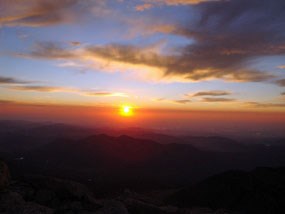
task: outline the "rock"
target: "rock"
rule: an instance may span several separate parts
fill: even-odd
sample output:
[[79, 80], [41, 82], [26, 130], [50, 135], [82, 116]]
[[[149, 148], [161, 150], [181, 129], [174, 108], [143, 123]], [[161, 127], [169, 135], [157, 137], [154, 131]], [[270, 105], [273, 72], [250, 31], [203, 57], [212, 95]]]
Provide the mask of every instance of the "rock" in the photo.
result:
[[0, 213], [15, 214], [52, 214], [53, 210], [47, 207], [39, 205], [39, 204], [28, 202], [25, 201], [20, 194], [11, 191], [8, 191], [0, 193]]
[[8, 187], [10, 178], [10, 175], [8, 167], [1, 159], [0, 161], [0, 191], [3, 190]]
[[134, 199], [128, 198], [130, 199], [125, 200], [124, 203], [127, 207], [130, 213], [141, 214], [147, 213], [150, 214], [163, 214], [170, 213], [158, 206], [156, 206], [152, 204], [147, 203]]
[[105, 200], [103, 204], [103, 208], [102, 208], [95, 213], [98, 214], [127, 214], [129, 213], [127, 209], [124, 205], [124, 204], [119, 201], [115, 200]]
[[21, 194], [26, 201], [30, 201], [41, 205], [49, 207], [53, 209], [58, 213], [88, 213], [96, 211], [103, 206], [95, 199], [90, 191], [83, 185], [72, 181], [50, 177], [42, 176], [27, 176], [19, 182], [15, 183], [11, 188]]
[[20, 209], [21, 211], [21, 214], [53, 214], [54, 212], [54, 210], [50, 208], [34, 203], [30, 202], [25, 203]]

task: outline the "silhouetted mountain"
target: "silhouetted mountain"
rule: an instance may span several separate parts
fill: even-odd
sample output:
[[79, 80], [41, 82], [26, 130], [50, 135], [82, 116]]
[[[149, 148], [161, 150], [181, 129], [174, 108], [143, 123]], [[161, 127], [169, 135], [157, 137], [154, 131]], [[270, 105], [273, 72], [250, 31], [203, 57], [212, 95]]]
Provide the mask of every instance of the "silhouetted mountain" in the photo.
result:
[[285, 200], [284, 196], [285, 192], [285, 168], [258, 168], [250, 172], [242, 171], [230, 171], [210, 177], [199, 183], [183, 189], [171, 196], [167, 201], [182, 207], [209, 207], [214, 209], [223, 208], [240, 211], [243, 213], [284, 213], [285, 209]]
[[[233, 169], [250, 170], [258, 166], [276, 167], [285, 165], [285, 148], [280, 140], [276, 144], [272, 139], [271, 144], [249, 142], [242, 144], [228, 138], [216, 136], [211, 137], [203, 136], [174, 137], [153, 132], [145, 129], [133, 128], [129, 130], [131, 135], [144, 136], [144, 138], [131, 137], [127, 135], [113, 136], [105, 134], [96, 134], [104, 131], [118, 135], [123, 130], [107, 129], [91, 129], [61, 124], [41, 124], [27, 123], [26, 129], [22, 121], [18, 126], [11, 123], [1, 122], [3, 128], [0, 132], [0, 153], [7, 161], [11, 169], [11, 173], [16, 177], [25, 174], [39, 174], [47, 176], [54, 176], [66, 179], [71, 179], [84, 183], [98, 194], [108, 194], [124, 188], [128, 188], [136, 190], [143, 190], [157, 188], [179, 187], [223, 171]], [[148, 139], [152, 137], [157, 140]]]
[[228, 138], [216, 136], [205, 137], [197, 136], [186, 136], [188, 137], [183, 137], [182, 139], [184, 143], [190, 144], [198, 149], [207, 151], [226, 152], [242, 152], [246, 151], [246, 146], [242, 144], [238, 143], [238, 142]]
[[[64, 177], [70, 177], [74, 179], [85, 180], [90, 180], [98, 182], [127, 183], [132, 184], [134, 181], [136, 186], [141, 183], [146, 186], [149, 182], [157, 184], [159, 183], [164, 184], [171, 182], [187, 179], [190, 174], [195, 173], [199, 174], [200, 169], [197, 165], [198, 161], [207, 153], [201, 152], [190, 145], [176, 144], [171, 144], [163, 145], [149, 140], [137, 139], [127, 136], [113, 137], [101, 134], [89, 137], [79, 140], [68, 140], [64, 139], [55, 141], [28, 152], [24, 154], [24, 160], [21, 161], [21, 168], [31, 172], [39, 172], [52, 175], [60, 175]], [[183, 175], [181, 178], [177, 175]]]

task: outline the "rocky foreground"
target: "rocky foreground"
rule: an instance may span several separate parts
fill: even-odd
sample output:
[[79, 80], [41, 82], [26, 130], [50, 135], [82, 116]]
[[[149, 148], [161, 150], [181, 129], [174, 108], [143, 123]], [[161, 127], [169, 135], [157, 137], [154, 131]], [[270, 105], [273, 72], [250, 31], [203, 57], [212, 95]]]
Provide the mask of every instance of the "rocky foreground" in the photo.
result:
[[137, 194], [127, 190], [112, 199], [105, 199], [101, 200], [94, 198], [93, 194], [89, 191], [87, 187], [79, 183], [67, 180], [60, 179], [52, 177], [47, 177], [38, 175], [26, 176], [19, 180], [14, 180], [10, 178], [9, 170], [6, 164], [2, 161], [0, 161], [0, 214], [54, 214], [58, 213], [63, 214], [67, 213], [70, 214], [92, 214], [90, 213], [99, 214], [152, 214], [178, 214], [227, 213], [231, 213], [220, 209], [215, 211], [205, 208], [186, 209], [186, 208], [181, 209], [174, 206], [169, 206], [161, 201], [152, 198]]

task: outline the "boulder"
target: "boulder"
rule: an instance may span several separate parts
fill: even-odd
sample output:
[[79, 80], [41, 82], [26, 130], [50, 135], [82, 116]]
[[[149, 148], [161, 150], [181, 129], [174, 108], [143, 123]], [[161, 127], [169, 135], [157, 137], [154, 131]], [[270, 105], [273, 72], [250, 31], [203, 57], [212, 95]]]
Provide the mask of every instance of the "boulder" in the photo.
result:
[[124, 204], [119, 201], [115, 200], [105, 200], [103, 203], [103, 208], [102, 208], [95, 213], [98, 214], [127, 214], [129, 213], [127, 209]]
[[41, 176], [27, 176], [19, 181], [10, 186], [12, 190], [22, 195], [25, 200], [49, 207], [53, 209], [58, 213], [83, 213], [94, 212], [101, 208], [102, 204], [97, 201], [93, 196], [92, 192], [90, 192], [88, 188], [81, 184], [76, 182], [57, 178], [51, 177]]
[[1, 159], [0, 161], [0, 191], [3, 190], [8, 187], [10, 178], [10, 175], [8, 167]]

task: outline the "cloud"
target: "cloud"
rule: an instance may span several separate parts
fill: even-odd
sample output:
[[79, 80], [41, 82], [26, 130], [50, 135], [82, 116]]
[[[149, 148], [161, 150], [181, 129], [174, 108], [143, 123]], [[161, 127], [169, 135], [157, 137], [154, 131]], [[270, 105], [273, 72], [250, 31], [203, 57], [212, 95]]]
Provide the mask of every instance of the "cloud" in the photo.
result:
[[69, 43], [73, 46], [80, 46], [81, 44], [81, 42], [77, 41], [72, 41]]
[[262, 108], [272, 108], [277, 107], [275, 108], [281, 107], [281, 108], [285, 107], [285, 103], [268, 103], [252, 102], [249, 102], [245, 103], [245, 104], [251, 107]]
[[99, 8], [103, 9], [101, 1], [95, 0], [87, 0], [83, 1], [77, 0], [61, 0], [57, 1], [53, 0], [17, 0], [13, 1], [9, 0], [0, 0], [0, 25], [11, 26], [19, 26], [34, 27], [47, 26], [65, 23], [70, 23], [78, 20], [88, 12], [90, 13], [91, 8], [97, 8], [97, 12], [101, 10]]
[[162, 4], [171, 5], [182, 5], [197, 4], [205, 2], [218, 1], [220, 0], [145, 0], [145, 2], [149, 2]]
[[111, 92], [103, 90], [86, 90], [73, 88], [63, 87], [44, 86], [36, 85], [16, 85], [18, 86], [13, 86], [5, 87], [12, 90], [24, 91], [41, 92], [48, 92], [50, 93], [59, 92], [74, 93], [79, 94], [85, 96], [91, 96], [110, 97], [127, 97], [129, 96], [125, 93], [119, 92]]
[[[284, 0], [265, 1], [253, 0], [249, 1], [245, 0], [232, 0], [228, 1], [218, 1], [206, 2], [192, 6], [193, 12], [189, 14], [189, 18], [184, 23], [180, 21], [168, 32], [191, 39], [191, 43], [180, 50], [180, 56], [177, 61], [182, 64], [174, 63], [169, 65], [165, 75], [173, 74], [188, 77], [191, 79], [204, 79], [207, 77], [213, 77], [235, 81], [265, 81], [275, 76], [262, 70], [251, 69], [253, 60], [259, 57], [276, 56], [280, 56], [285, 54], [285, 36], [284, 32], [285, 26], [285, 17], [283, 9], [285, 6]], [[193, 13], [198, 15], [193, 19]], [[151, 24], [149, 28], [153, 28]]]
[[30, 85], [23, 85], [21, 86], [15, 86], [7, 87], [10, 89], [22, 91], [27, 91], [44, 92], [72, 92], [73, 90], [67, 88], [57, 87], [46, 86]]
[[[132, 74], [144, 79], [156, 81], [199, 81], [215, 79], [221, 79], [226, 81], [249, 82], [258, 82], [270, 80], [276, 76], [268, 72], [252, 68], [251, 64], [254, 58], [285, 54], [285, 33], [280, 29], [285, 29], [285, 17], [283, 9], [285, 5], [283, 0], [268, 1], [250, 0], [213, 1], [207, 0], [145, 0], [142, 4], [173, 5], [192, 5], [193, 13], [189, 13], [189, 17], [181, 21], [167, 23], [163, 22], [154, 24], [150, 23], [146, 32], [158, 32], [183, 36], [189, 39], [189, 44], [182, 47], [175, 48], [167, 53], [147, 47], [121, 44], [93, 45], [65, 47], [54, 43], [41, 43], [29, 54], [19, 54], [19, 56], [54, 60], [66, 60], [73, 61], [83, 66], [87, 65], [89, 69], [112, 72], [123, 71], [132, 71]], [[44, 0], [31, 0], [19, 1], [1, 0], [0, 4], [1, 12], [0, 23], [7, 25], [38, 26], [64, 23], [77, 19], [75, 14], [84, 14], [82, 10], [99, 7], [105, 7], [106, 3], [97, 0], [91, 1], [67, 0], [60, 1]], [[193, 19], [193, 14], [197, 14]]]
[[154, 99], [154, 101], [158, 101], [159, 102], [163, 101], [164, 102], [168, 102], [178, 104], [186, 104], [191, 102], [191, 100], [189, 99], [178, 99], [174, 100], [163, 98], [156, 98], [158, 99]]
[[235, 99], [227, 98], [219, 98], [205, 97], [207, 98], [203, 98], [202, 101], [205, 102], [230, 102], [237, 101]]
[[180, 104], [186, 104], [192, 101], [187, 99], [182, 99], [180, 100], [171, 100], [174, 102]]
[[[190, 55], [183, 52], [179, 54], [170, 53], [167, 55], [160, 53], [160, 47], [155, 46], [140, 46], [116, 44], [102, 45], [92, 45], [76, 48], [64, 47], [56, 43], [46, 42], [48, 43], [38, 43], [30, 53], [22, 54], [17, 55], [23, 57], [56, 60], [61, 60], [76, 61], [77, 66], [79, 61], [83, 65], [88, 65], [88, 69], [98, 70], [111, 72], [122, 71], [132, 71], [135, 75], [148, 80], [183, 81], [197, 81], [213, 79], [223, 79], [229, 81], [236, 81], [243, 82], [247, 81], [260, 82], [271, 78], [274, 76], [267, 73], [254, 70], [238, 68], [232, 69], [218, 69], [216, 66], [204, 65], [208, 62], [202, 62], [198, 63], [199, 59], [194, 55]], [[203, 59], [209, 62], [209, 59]]]
[[1, 100], [0, 98], [0, 105], [12, 104], [17, 103], [15, 101], [7, 100]]
[[281, 65], [276, 68], [282, 69], [285, 69], [285, 65]]
[[[75, 61], [83, 66], [87, 65], [89, 69], [111, 72], [127, 72], [131, 71], [132, 75], [152, 81], [177, 81], [182, 82], [211, 80], [214, 79], [221, 79], [226, 81], [245, 82], [259, 82], [271, 80], [277, 76], [267, 71], [257, 69], [252, 66], [255, 59], [260, 57], [275, 56], [280, 56], [285, 54], [285, 34], [283, 29], [285, 29], [285, 17], [283, 9], [285, 5], [283, 0], [268, 1], [250, 0], [232, 0], [230, 1], [204, 1], [203, 3], [192, 5], [193, 12], [182, 21], [175, 23], [149, 23], [141, 28], [149, 28], [144, 32], [159, 32], [169, 34], [175, 34], [189, 39], [189, 44], [181, 47], [175, 47], [166, 53], [159, 48], [139, 45], [113, 44], [101, 45], [87, 45], [83, 47], [63, 47], [57, 44], [49, 43], [38, 44], [38, 47], [29, 54], [23, 54], [22, 56], [37, 58]], [[183, 4], [192, 4], [194, 1], [154, 1], [157, 3], [172, 5]], [[193, 13], [199, 15], [193, 18]]]
[[200, 96], [221, 96], [230, 95], [233, 93], [226, 91], [215, 90], [211, 91], [204, 91], [198, 92], [194, 94], [193, 95], [189, 94], [186, 96], [191, 96], [195, 97]]
[[88, 92], [83, 92], [84, 95], [89, 96], [93, 96], [108, 97], [128, 97], [128, 95], [124, 93], [119, 92], [115, 92], [101, 91], [86, 91]]
[[170, 6], [187, 5], [193, 5], [205, 2], [215, 1], [219, 1], [217, 0], [143, 0], [144, 3], [142, 4], [137, 5], [135, 8], [137, 11], [143, 11], [147, 9], [149, 9], [155, 6], [159, 6], [164, 5]]
[[9, 77], [0, 76], [0, 84], [25, 84], [30, 83], [32, 82], [20, 80], [15, 78]]
[[153, 7], [153, 5], [148, 3], [143, 4], [139, 5], [138, 5], [135, 7], [136, 11], [143, 11], [147, 9], [149, 9]]
[[[179, 30], [176, 30], [176, 33], [194, 39], [196, 43], [190, 44], [184, 48], [183, 55], [194, 63], [189, 64], [200, 69], [205, 69], [209, 68], [217, 73], [224, 75], [227, 73], [236, 73], [238, 80], [242, 75], [242, 79], [252, 79], [257, 81], [261, 81], [270, 78], [270, 74], [263, 76], [264, 72], [253, 71], [249, 73], [248, 65], [251, 59], [261, 56], [281, 55], [285, 53], [285, 37], [279, 26], [284, 26], [285, 17], [281, 14], [280, 8], [284, 6], [284, 1], [265, 1], [261, 3], [260, 1], [239, 1], [233, 0], [229, 1], [214, 2], [201, 4], [195, 7], [200, 13], [201, 17], [198, 22], [185, 26]], [[272, 20], [272, 14], [280, 14], [277, 19]], [[241, 73], [235, 72], [241, 70]], [[173, 72], [171, 69], [169, 72]]]
[[282, 87], [285, 87], [285, 79], [279, 79], [281, 80], [277, 80], [276, 83], [278, 85]]

